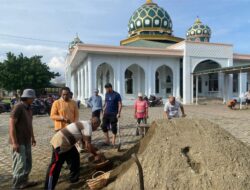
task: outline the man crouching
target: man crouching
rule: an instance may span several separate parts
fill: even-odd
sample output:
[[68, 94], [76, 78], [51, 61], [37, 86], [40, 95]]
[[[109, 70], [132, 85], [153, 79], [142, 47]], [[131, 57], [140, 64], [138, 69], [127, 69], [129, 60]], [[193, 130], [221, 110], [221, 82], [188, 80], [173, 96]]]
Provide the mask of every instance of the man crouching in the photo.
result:
[[69, 125], [59, 131], [53, 136], [51, 141], [52, 147], [52, 157], [51, 162], [48, 168], [46, 177], [45, 186], [45, 190], [50, 190], [54, 189], [57, 183], [63, 163], [66, 161], [69, 165], [70, 173], [70, 182], [73, 183], [77, 182], [79, 180], [80, 170], [80, 156], [78, 152], [74, 147], [79, 140], [84, 140], [87, 150], [94, 155], [97, 161], [100, 157], [96, 152], [96, 150], [91, 143], [92, 130], [93, 132], [100, 126], [100, 121], [97, 117], [93, 117], [90, 121], [80, 121]]

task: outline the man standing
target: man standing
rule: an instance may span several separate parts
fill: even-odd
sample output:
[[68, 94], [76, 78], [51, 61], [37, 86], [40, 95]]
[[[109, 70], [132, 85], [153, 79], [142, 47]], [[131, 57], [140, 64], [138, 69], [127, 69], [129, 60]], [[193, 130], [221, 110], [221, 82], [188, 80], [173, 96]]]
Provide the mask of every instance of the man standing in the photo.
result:
[[74, 151], [75, 143], [80, 140], [84, 140], [88, 151], [94, 155], [96, 160], [100, 160], [100, 155], [97, 154], [95, 148], [91, 143], [92, 130], [93, 132], [100, 126], [100, 121], [97, 117], [93, 117], [90, 121], [82, 121], [73, 123], [62, 129], [53, 136], [51, 141], [52, 149], [53, 149], [51, 163], [48, 168], [46, 177], [45, 188], [46, 190], [50, 190], [54, 189], [57, 183], [63, 163], [66, 161], [72, 165], [70, 173], [70, 182], [73, 183], [77, 182], [79, 180], [80, 170], [80, 157], [79, 153]]
[[179, 111], [180, 109], [182, 113], [182, 117], [185, 117], [186, 115], [184, 111], [184, 107], [183, 106], [180, 102], [176, 101], [175, 97], [174, 96], [170, 96], [169, 99], [168, 103], [167, 101], [164, 107], [164, 112], [167, 119], [169, 119], [178, 118], [179, 116]]
[[249, 88], [248, 92], [245, 93], [246, 103], [246, 107], [249, 103], [250, 105], [250, 90]]
[[57, 100], [53, 103], [50, 116], [53, 121], [54, 119], [54, 123], [55, 131], [58, 131], [64, 128], [69, 124], [73, 122], [77, 122], [79, 118], [79, 112], [75, 101], [70, 98], [70, 90], [68, 87], [64, 87], [61, 91], [61, 98]]
[[32, 160], [31, 145], [35, 146], [36, 143], [33, 131], [32, 120], [32, 114], [31, 105], [35, 98], [35, 91], [31, 89], [25, 89], [21, 97], [21, 102], [15, 105], [11, 113], [9, 127], [10, 143], [13, 149], [12, 154], [13, 164], [12, 162], [13, 174], [13, 182], [12, 189], [22, 189], [33, 186], [37, 185], [37, 182], [28, 181], [29, 174], [32, 168]]
[[87, 103], [88, 103], [88, 106], [92, 108], [92, 117], [98, 117], [100, 120], [100, 115], [102, 111], [102, 98], [103, 97], [99, 96], [99, 90], [97, 89], [95, 90], [94, 91], [94, 95], [91, 97], [89, 99]]
[[135, 102], [134, 107], [135, 111], [134, 115], [137, 120], [137, 122], [139, 125], [142, 121], [145, 125], [147, 123], [148, 113], [148, 104], [144, 99], [143, 101], [143, 97], [142, 93], [138, 93], [138, 98]]
[[116, 92], [112, 89], [112, 85], [109, 83], [108, 82], [105, 86], [106, 91], [104, 108], [104, 112], [102, 125], [102, 129], [105, 135], [106, 140], [104, 144], [105, 145], [110, 145], [109, 134], [108, 135], [108, 130], [110, 127], [113, 134], [112, 141], [112, 145], [115, 145], [116, 136], [117, 132], [117, 123], [121, 113], [122, 107], [122, 102], [120, 94]]

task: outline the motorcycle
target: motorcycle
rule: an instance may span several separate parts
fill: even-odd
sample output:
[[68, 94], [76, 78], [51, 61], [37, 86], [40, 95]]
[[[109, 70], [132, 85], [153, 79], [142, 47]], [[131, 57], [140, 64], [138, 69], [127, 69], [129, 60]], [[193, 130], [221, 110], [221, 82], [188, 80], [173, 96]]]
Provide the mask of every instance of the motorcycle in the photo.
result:
[[150, 95], [149, 100], [148, 98], [148, 103], [149, 107], [159, 106], [163, 105], [163, 102], [162, 97], [157, 97], [154, 95]]
[[0, 101], [0, 113], [9, 112], [11, 111], [11, 108], [10, 103], [5, 103]]
[[35, 99], [32, 104], [31, 107], [33, 114], [34, 115], [42, 115], [46, 114], [46, 110], [47, 110], [45, 102], [41, 99]]

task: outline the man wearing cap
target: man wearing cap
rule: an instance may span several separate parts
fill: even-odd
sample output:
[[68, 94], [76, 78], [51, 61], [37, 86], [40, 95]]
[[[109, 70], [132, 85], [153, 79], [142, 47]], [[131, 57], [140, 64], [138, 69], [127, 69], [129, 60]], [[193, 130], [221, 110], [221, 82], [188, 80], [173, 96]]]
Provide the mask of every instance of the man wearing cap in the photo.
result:
[[[145, 124], [147, 123], [148, 113], [148, 105], [147, 101], [143, 100], [143, 96], [141, 92], [138, 93], [138, 98], [135, 102], [134, 107], [135, 113], [134, 111], [134, 116], [137, 121], [138, 126], [139, 125], [143, 122]], [[136, 135], [139, 135], [139, 129], [137, 126], [136, 131]]]
[[183, 105], [178, 101], [177, 102], [174, 96], [170, 96], [168, 99], [168, 100], [165, 105], [164, 108], [165, 117], [168, 119], [178, 118], [180, 117], [179, 115], [179, 111], [180, 109], [182, 113], [182, 117], [186, 117], [186, 114], [185, 114]]
[[110, 127], [113, 134], [112, 143], [112, 145], [115, 145], [116, 136], [117, 132], [117, 126], [118, 118], [120, 118], [120, 116], [122, 108], [122, 102], [120, 94], [116, 92], [112, 89], [112, 85], [109, 83], [108, 82], [105, 86], [106, 92], [105, 96], [105, 100], [103, 118], [102, 125], [102, 129], [105, 135], [106, 140], [104, 144], [105, 145], [110, 145], [109, 134], [108, 135], [108, 130]]
[[12, 147], [12, 157], [13, 161], [12, 166], [13, 172], [13, 176], [12, 189], [22, 189], [33, 186], [37, 185], [37, 182], [28, 181], [29, 174], [32, 168], [32, 164], [31, 145], [35, 146], [36, 143], [33, 131], [32, 120], [32, 114], [31, 105], [35, 98], [35, 91], [31, 89], [25, 89], [21, 97], [21, 102], [15, 105], [12, 111], [10, 116], [9, 129], [10, 143]]
[[142, 93], [138, 93], [138, 98], [135, 102], [134, 107], [135, 111], [134, 115], [137, 120], [137, 122], [139, 125], [142, 121], [145, 125], [147, 123], [146, 121], [148, 117], [148, 105], [147, 101], [143, 100], [143, 96]]
[[98, 117], [100, 120], [100, 115], [102, 111], [102, 98], [103, 97], [99, 96], [99, 90], [97, 89], [94, 90], [94, 94], [93, 96], [89, 98], [88, 103], [87, 101], [88, 106], [92, 108], [92, 117]]

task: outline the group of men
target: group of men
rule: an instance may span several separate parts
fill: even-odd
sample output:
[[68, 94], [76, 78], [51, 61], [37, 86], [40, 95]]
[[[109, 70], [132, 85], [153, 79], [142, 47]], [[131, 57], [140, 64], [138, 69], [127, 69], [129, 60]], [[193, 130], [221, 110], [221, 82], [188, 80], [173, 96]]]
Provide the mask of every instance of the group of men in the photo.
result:
[[[233, 109], [231, 110], [236, 110], [237, 108], [236, 107], [237, 103], [237, 99], [231, 99], [233, 100], [229, 100], [227, 103], [228, 108]], [[248, 106], [250, 103], [250, 89], [244, 94], [245, 102], [246, 107], [248, 107]]]
[[[45, 189], [51, 190], [55, 188], [61, 171], [62, 165], [66, 162], [70, 171], [69, 180], [72, 184], [79, 180], [80, 172], [80, 156], [75, 144], [80, 141], [84, 143], [84, 148], [94, 155], [96, 161], [97, 160], [101, 159], [101, 155], [96, 152], [98, 151], [91, 143], [92, 132], [96, 130], [100, 125], [100, 123], [105, 136], [105, 140], [102, 144], [106, 146], [115, 145], [117, 132], [117, 123], [121, 115], [122, 105], [122, 100], [120, 94], [114, 91], [111, 84], [109, 83], [105, 85], [106, 93], [104, 107], [102, 104], [102, 99], [99, 95], [97, 90], [94, 91], [94, 95], [88, 100], [88, 104], [92, 109], [92, 118], [88, 121], [80, 121], [78, 108], [76, 102], [72, 98], [72, 94], [69, 88], [65, 87], [61, 89], [61, 97], [53, 103], [50, 115], [50, 117], [54, 122], [54, 127], [55, 133], [50, 142], [52, 149], [51, 163], [50, 163], [46, 174]], [[36, 96], [35, 95], [35, 91], [31, 89], [25, 89], [21, 97], [21, 102], [15, 105], [11, 113], [9, 129], [10, 143], [12, 146], [13, 172], [13, 189], [24, 189], [38, 184], [34, 181], [29, 181], [29, 176], [32, 166], [32, 161], [31, 146], [35, 146], [36, 142], [33, 130], [31, 105]], [[148, 117], [148, 104], [143, 98], [142, 93], [138, 93], [138, 98], [134, 105], [134, 115], [138, 123], [144, 122], [145, 124]], [[180, 102], [176, 101], [174, 97], [170, 97], [164, 108], [166, 118], [171, 119], [175, 117], [179, 117], [179, 108], [182, 112], [182, 116], [185, 116], [184, 110], [182, 105]], [[109, 129], [113, 134], [111, 144], [109, 137]], [[102, 115], [102, 125], [101, 122], [101, 113]]]
[[[101, 124], [100, 117], [101, 111], [103, 114], [102, 129], [106, 137], [105, 144], [110, 145], [108, 131], [110, 126], [113, 133], [112, 145], [115, 145], [117, 129], [117, 121], [120, 116], [122, 107], [122, 103], [120, 95], [112, 89], [112, 84], [105, 84], [106, 94], [104, 108], [102, 108], [102, 101], [99, 97], [93, 98], [89, 102], [96, 102], [101, 105], [100, 107], [92, 107], [93, 110], [92, 117], [89, 121], [79, 121], [79, 112], [76, 102], [72, 98], [70, 89], [66, 87], [62, 88], [61, 93], [61, 98], [55, 101], [52, 106], [50, 117], [54, 122], [55, 133], [50, 142], [52, 149], [51, 163], [49, 165], [46, 176], [45, 185], [45, 189], [49, 190], [54, 189], [57, 183], [63, 163], [66, 162], [70, 171], [69, 179], [72, 184], [79, 180], [80, 172], [80, 155], [75, 145], [78, 141], [82, 141], [86, 149], [95, 156], [95, 160], [100, 160], [102, 156], [97, 153], [97, 149], [91, 144], [91, 140], [92, 132], [96, 130]], [[32, 167], [32, 160], [31, 147], [36, 145], [35, 137], [33, 132], [32, 119], [32, 114], [31, 105], [36, 97], [34, 89], [25, 89], [21, 97], [21, 101], [15, 105], [11, 113], [9, 129], [10, 143], [12, 146], [13, 172], [13, 178], [12, 189], [23, 189], [37, 185], [37, 182], [27, 180]]]

